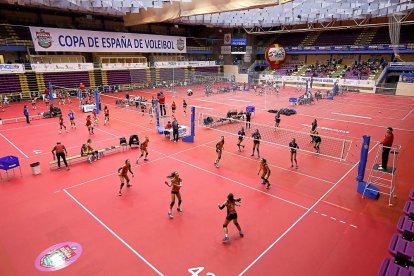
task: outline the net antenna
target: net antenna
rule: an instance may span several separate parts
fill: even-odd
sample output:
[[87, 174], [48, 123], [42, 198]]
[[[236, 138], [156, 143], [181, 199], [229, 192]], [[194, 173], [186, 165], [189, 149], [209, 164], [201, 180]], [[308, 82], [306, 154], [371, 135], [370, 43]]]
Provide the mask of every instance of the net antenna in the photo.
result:
[[404, 18], [404, 14], [392, 14], [391, 16], [390, 14], [388, 18], [389, 22], [389, 34], [390, 38], [391, 46], [393, 50], [395, 58], [399, 61], [402, 61], [399, 54], [399, 48], [400, 36], [401, 24]]

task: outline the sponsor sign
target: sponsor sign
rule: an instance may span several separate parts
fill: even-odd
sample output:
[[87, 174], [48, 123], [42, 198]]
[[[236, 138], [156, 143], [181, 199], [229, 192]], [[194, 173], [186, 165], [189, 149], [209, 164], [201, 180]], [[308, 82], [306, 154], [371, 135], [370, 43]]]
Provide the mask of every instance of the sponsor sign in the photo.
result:
[[33, 71], [38, 72], [53, 72], [84, 71], [93, 71], [93, 63], [51, 63], [49, 64], [31, 64], [31, 67]]
[[102, 63], [102, 70], [114, 70], [133, 69], [143, 69], [148, 68], [148, 67], [147, 63]]
[[221, 54], [231, 54], [231, 46], [221, 46]]
[[36, 51], [49, 51], [60, 52], [64, 51], [71, 52], [145, 52], [156, 53], [160, 52], [165, 53], [186, 53], [186, 37], [166, 36], [129, 33], [105, 32], [78, 30], [41, 27], [30, 27], [30, 30], [34, 46]]
[[285, 49], [280, 45], [278, 44], [273, 44], [269, 46], [268, 46], [265, 52], [265, 57], [266, 61], [270, 64], [272, 69], [279, 69], [284, 62], [286, 55]]
[[62, 269], [70, 265], [76, 261], [80, 257], [82, 253], [82, 249], [81, 245], [73, 242], [64, 242], [52, 246], [48, 248], [39, 254], [35, 261], [35, 266], [38, 270], [46, 272], [54, 271]]
[[0, 74], [15, 73], [24, 73], [25, 71], [23, 64], [0, 64]]
[[245, 38], [232, 38], [231, 41], [231, 45], [247, 45], [247, 39]]
[[205, 67], [216, 66], [216, 62], [214, 61], [166, 61], [164, 62], [154, 62], [154, 67], [161, 68], [161, 67], [165, 68], [184, 67]]

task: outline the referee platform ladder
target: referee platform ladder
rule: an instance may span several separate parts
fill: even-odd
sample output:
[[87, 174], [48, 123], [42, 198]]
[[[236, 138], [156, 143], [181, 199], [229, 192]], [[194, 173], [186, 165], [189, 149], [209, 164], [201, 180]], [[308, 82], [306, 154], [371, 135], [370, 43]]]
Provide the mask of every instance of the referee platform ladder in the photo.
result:
[[[398, 157], [401, 147], [400, 145], [393, 145], [390, 149], [388, 160], [388, 165], [386, 169], [381, 167], [382, 158], [382, 154], [384, 147], [381, 143], [377, 150], [376, 156], [367, 181], [364, 190], [362, 197], [364, 197], [367, 190], [374, 192], [378, 192], [387, 196], [388, 196], [388, 206], [393, 206], [392, 202], [392, 198], [396, 198], [395, 189], [395, 174], [397, 167], [397, 163]], [[378, 190], [373, 188], [378, 187]], [[374, 187], [370, 186], [371, 183]]]

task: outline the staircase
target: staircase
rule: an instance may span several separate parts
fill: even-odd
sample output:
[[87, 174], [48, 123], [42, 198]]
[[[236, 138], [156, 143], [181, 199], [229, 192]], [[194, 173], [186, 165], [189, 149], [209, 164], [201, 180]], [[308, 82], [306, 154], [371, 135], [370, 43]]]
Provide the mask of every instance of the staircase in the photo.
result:
[[90, 87], [96, 87], [95, 76], [94, 71], [89, 71], [88, 73], [89, 75]]
[[37, 85], [37, 79], [36, 74], [32, 71], [26, 71], [26, 79], [28, 86], [29, 91], [39, 91], [39, 94], [42, 94], [43, 92], [43, 90], [39, 90], [38, 86]]
[[355, 45], [369, 45], [373, 39], [376, 34], [378, 30], [378, 28], [367, 28], [369, 29], [364, 29], [358, 37], [355, 42]]
[[304, 39], [301, 44], [299, 44], [300, 47], [311, 46], [317, 39], [321, 33], [322, 32], [310, 32]]
[[22, 96], [21, 94], [22, 99], [30, 99], [31, 97], [28, 84], [27, 79], [25, 75], [26, 74], [19, 74], [20, 88], [21, 86]]

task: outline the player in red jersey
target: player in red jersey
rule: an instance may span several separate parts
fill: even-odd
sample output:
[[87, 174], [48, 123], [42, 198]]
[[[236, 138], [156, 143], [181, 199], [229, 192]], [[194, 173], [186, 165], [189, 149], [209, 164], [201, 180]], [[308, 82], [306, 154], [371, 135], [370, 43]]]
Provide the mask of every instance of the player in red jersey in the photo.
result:
[[177, 197], [178, 201], [178, 205], [177, 209], [178, 213], [183, 211], [181, 207], [182, 200], [181, 197], [180, 190], [182, 186], [182, 180], [179, 176], [179, 173], [176, 171], [172, 173], [166, 177], [170, 179], [171, 183], [166, 182], [165, 180], [165, 184], [170, 187], [172, 187], [171, 194], [171, 198], [170, 209], [168, 213], [168, 214], [171, 219], [173, 218], [173, 214], [172, 209], [175, 203], [175, 197]]
[[148, 151], [147, 149], [149, 140], [148, 136], [145, 136], [145, 140], [140, 144], [141, 155], [140, 156], [136, 161], [137, 165], [138, 163], [140, 159], [140, 158], [144, 156], [144, 152], [145, 154], [144, 161], [148, 161], [147, 157], [148, 155]]
[[120, 188], [119, 191], [119, 196], [122, 196], [122, 189], [124, 185], [124, 179], [125, 181], [126, 179], [127, 187], [131, 187], [130, 180], [128, 176], [128, 170], [132, 175], [132, 177], [134, 177], [134, 173], [132, 172], [130, 163], [129, 159], [127, 159], [124, 165], [118, 169], [118, 174], [120, 178], [121, 182]]
[[269, 179], [271, 172], [267, 163], [266, 159], [262, 158], [260, 163], [260, 167], [258, 172], [258, 176], [262, 170], [261, 180], [262, 178], [263, 182], [260, 184], [267, 184], [266, 187], [266, 189], [270, 189], [270, 183], [268, 179]]
[[224, 136], [221, 136], [220, 140], [217, 142], [216, 147], [217, 158], [214, 163], [217, 168], [219, 167], [219, 161], [220, 161], [222, 156], [222, 152], [224, 148]]
[[223, 227], [225, 235], [224, 240], [223, 238], [223, 243], [225, 243], [229, 241], [228, 233], [228, 229], [227, 227], [230, 222], [233, 221], [233, 222], [237, 228], [241, 237], [244, 237], [244, 233], [243, 233], [239, 224], [237, 220], [238, 217], [237, 214], [235, 207], [241, 205], [237, 205], [237, 201], [239, 203], [241, 202], [241, 198], [234, 198], [234, 196], [232, 193], [228, 194], [227, 199], [223, 204], [218, 204], [219, 209], [221, 210], [225, 207], [227, 207], [227, 215], [224, 222]]

